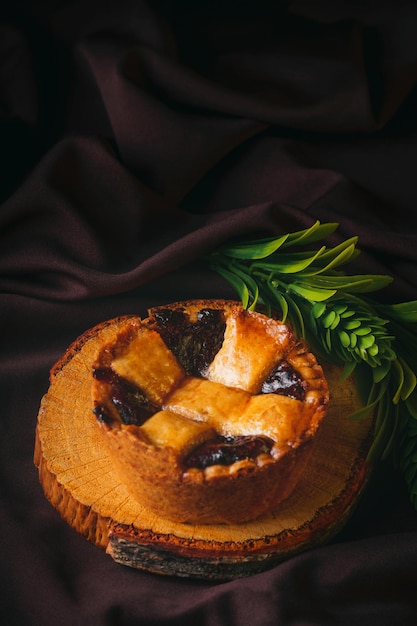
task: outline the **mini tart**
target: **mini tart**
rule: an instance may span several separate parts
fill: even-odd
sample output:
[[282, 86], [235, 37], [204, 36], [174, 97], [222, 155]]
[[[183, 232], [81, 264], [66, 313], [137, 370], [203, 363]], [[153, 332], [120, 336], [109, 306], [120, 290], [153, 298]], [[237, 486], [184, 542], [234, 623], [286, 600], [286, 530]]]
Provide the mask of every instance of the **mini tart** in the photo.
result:
[[93, 366], [92, 379], [93, 412], [120, 478], [133, 498], [158, 515], [174, 521], [202, 524], [241, 523], [272, 513], [293, 490], [309, 458], [318, 428], [326, 413], [329, 399], [328, 386], [321, 367], [315, 357], [284, 323], [260, 313], [244, 310], [238, 302], [199, 299], [150, 309], [147, 319], [133, 318], [123, 328], [114, 341], [100, 350]]

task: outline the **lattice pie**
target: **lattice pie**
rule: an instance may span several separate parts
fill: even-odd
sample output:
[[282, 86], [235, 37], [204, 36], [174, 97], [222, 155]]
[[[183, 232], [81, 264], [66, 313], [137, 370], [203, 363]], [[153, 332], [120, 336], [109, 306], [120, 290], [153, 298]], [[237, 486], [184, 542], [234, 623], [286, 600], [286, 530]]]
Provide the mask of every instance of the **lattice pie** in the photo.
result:
[[130, 494], [151, 511], [174, 521], [197, 523], [239, 523], [269, 514], [292, 492], [307, 462], [317, 429], [326, 412], [328, 401], [328, 387], [321, 368], [312, 354], [287, 325], [259, 313], [246, 311], [236, 302], [210, 300], [179, 303], [150, 309], [148, 319], [129, 318], [115, 340], [100, 351], [93, 368], [93, 393], [94, 413], [115, 465]]

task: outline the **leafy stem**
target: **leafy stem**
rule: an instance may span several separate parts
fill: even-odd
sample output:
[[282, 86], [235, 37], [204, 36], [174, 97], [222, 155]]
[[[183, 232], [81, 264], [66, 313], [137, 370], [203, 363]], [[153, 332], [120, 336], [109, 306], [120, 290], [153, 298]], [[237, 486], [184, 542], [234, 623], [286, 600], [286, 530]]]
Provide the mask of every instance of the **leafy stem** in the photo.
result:
[[344, 377], [354, 374], [358, 390], [364, 406], [352, 415], [351, 419], [359, 419], [373, 411], [375, 416], [374, 440], [368, 456], [370, 460], [392, 456], [404, 474], [413, 504], [417, 510], [417, 301], [394, 304], [381, 304], [368, 296], [387, 286], [393, 279], [387, 275], [349, 274], [341, 269], [358, 256], [357, 237], [352, 237], [333, 247], [322, 245], [311, 248], [311, 244], [323, 241], [338, 228], [338, 223], [321, 224], [318, 220], [312, 227], [281, 236], [227, 244], [213, 251], [209, 258], [210, 267], [225, 278], [238, 294], [245, 308], [254, 310], [261, 305], [269, 316], [278, 311], [283, 321], [291, 324], [298, 336], [305, 338], [313, 350], [323, 359], [344, 366]]

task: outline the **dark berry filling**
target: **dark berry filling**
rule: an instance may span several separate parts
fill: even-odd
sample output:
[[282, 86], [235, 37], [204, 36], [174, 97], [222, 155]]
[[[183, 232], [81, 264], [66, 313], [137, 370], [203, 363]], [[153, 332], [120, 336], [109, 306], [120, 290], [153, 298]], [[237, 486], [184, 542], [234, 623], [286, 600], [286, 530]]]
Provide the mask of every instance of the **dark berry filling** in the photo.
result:
[[194, 376], [203, 375], [219, 350], [223, 342], [225, 329], [224, 313], [220, 310], [206, 308], [199, 311], [195, 322], [191, 322], [185, 312], [180, 310], [161, 309], [155, 315], [158, 331], [168, 347], [174, 354], [184, 369]]
[[305, 383], [300, 375], [291, 365], [284, 361], [282, 361], [273, 369], [263, 384], [261, 391], [263, 393], [273, 393], [287, 396], [294, 399], [303, 400], [305, 396]]
[[240, 460], [247, 459], [254, 459], [261, 453], [269, 454], [274, 442], [268, 438], [261, 436], [248, 436], [228, 437], [218, 436], [216, 439], [205, 442], [194, 450], [186, 459], [185, 465], [190, 468], [196, 468], [203, 469], [210, 466], [217, 465], [230, 465]]
[[115, 420], [110, 416], [108, 410], [107, 412], [106, 408], [101, 405], [100, 406], [96, 406], [93, 410], [93, 412], [99, 422], [102, 422], [110, 425], [114, 423]]
[[[111, 400], [113, 404], [117, 409], [121, 419], [124, 424], [134, 424], [139, 426], [143, 424], [157, 409], [147, 398], [138, 387], [129, 382], [118, 375], [109, 367], [107, 368], [99, 368], [93, 370], [93, 375], [97, 380], [111, 384]], [[112, 421], [104, 407], [96, 407], [95, 412], [98, 419], [107, 423]]]

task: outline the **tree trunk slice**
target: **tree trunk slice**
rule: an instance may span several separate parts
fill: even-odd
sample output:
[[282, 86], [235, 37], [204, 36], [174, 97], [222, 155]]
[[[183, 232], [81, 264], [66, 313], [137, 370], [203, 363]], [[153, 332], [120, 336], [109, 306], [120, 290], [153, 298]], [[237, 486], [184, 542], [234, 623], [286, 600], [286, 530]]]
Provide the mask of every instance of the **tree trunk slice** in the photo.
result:
[[244, 577], [264, 570], [303, 550], [322, 544], [337, 533], [346, 521], [365, 487], [370, 473], [366, 457], [372, 437], [372, 416], [358, 421], [349, 420], [349, 414], [361, 406], [352, 379], [340, 383], [341, 369], [323, 364], [331, 394], [329, 411], [318, 433], [316, 446], [307, 468], [293, 493], [279, 508], [275, 514], [252, 522], [233, 525], [199, 525], [175, 523], [154, 515], [130, 497], [125, 487], [120, 481], [101, 439], [92, 410], [91, 395], [92, 363], [99, 348], [112, 339], [130, 317], [121, 317], [96, 326], [74, 342], [51, 372], [50, 388], [42, 400], [38, 417], [34, 461], [39, 471], [39, 478], [46, 497], [69, 525], [88, 540], [106, 551], [117, 562], [131, 567], [162, 574], [218, 580]]

